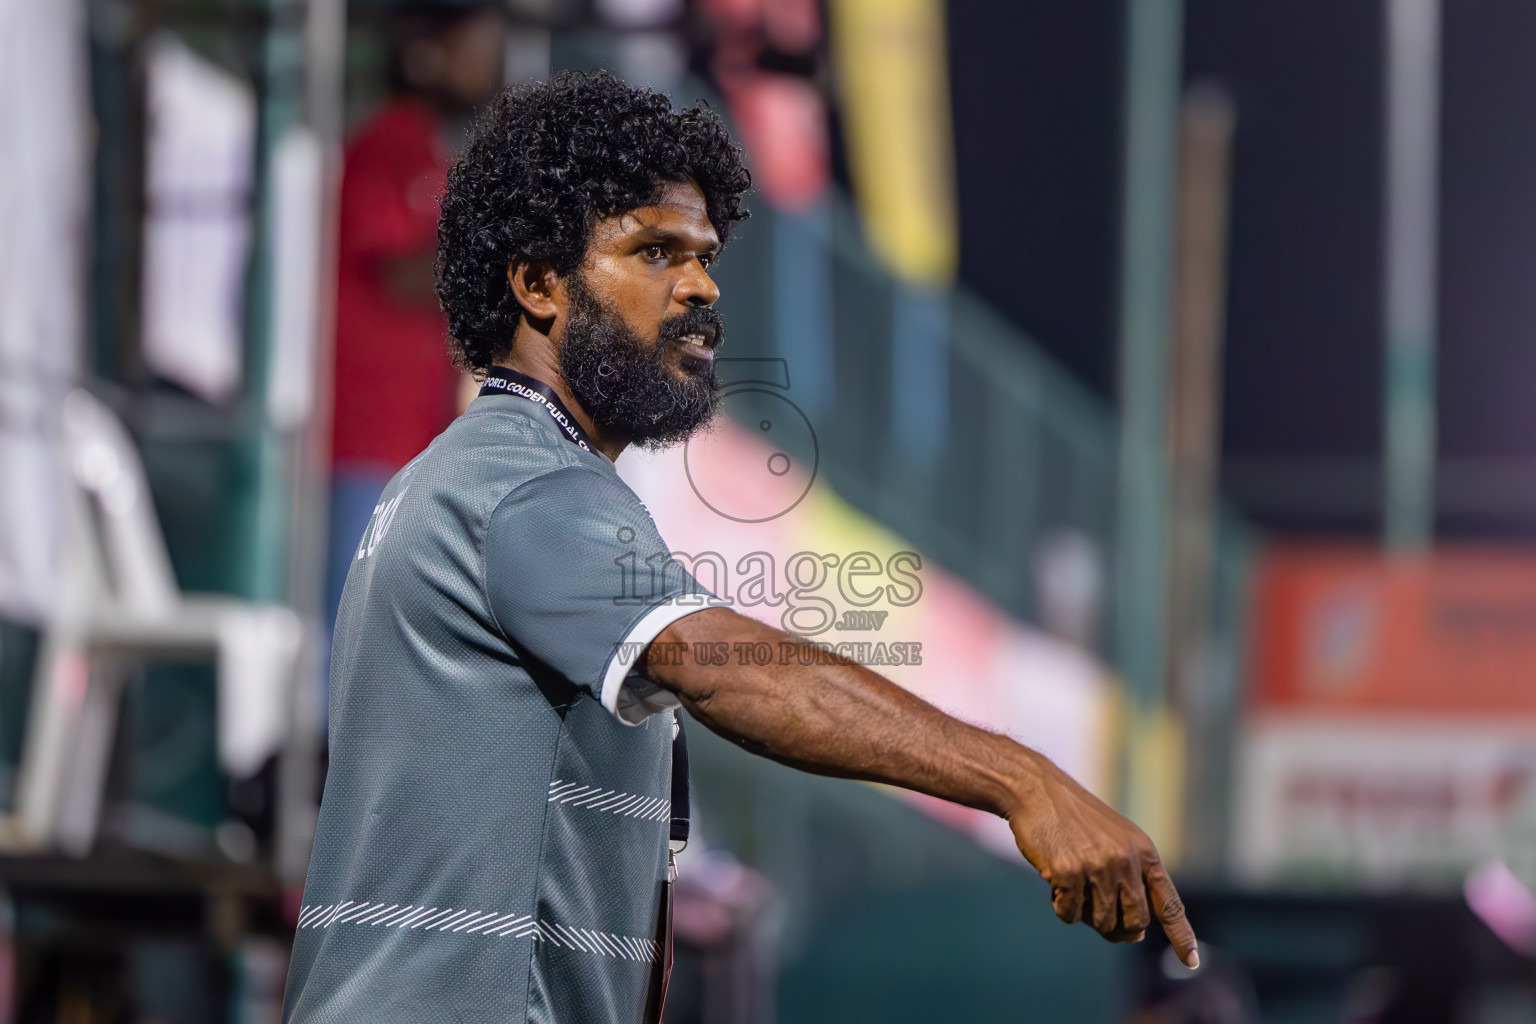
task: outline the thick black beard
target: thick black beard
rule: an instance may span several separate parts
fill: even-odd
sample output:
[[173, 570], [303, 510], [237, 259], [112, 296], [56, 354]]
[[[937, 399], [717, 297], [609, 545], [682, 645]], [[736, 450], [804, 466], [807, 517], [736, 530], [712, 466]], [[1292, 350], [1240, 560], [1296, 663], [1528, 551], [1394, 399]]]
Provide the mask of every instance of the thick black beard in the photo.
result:
[[661, 322], [655, 346], [648, 345], [628, 327], [617, 310], [594, 294], [577, 274], [568, 279], [571, 308], [560, 351], [561, 371], [573, 395], [601, 430], [623, 437], [644, 449], [656, 451], [684, 442], [712, 419], [720, 404], [720, 386], [712, 361], [684, 357], [681, 364], [688, 377], [680, 378], [666, 365], [667, 347], [688, 333], [712, 325], [723, 342], [723, 316], [713, 308], [697, 307]]

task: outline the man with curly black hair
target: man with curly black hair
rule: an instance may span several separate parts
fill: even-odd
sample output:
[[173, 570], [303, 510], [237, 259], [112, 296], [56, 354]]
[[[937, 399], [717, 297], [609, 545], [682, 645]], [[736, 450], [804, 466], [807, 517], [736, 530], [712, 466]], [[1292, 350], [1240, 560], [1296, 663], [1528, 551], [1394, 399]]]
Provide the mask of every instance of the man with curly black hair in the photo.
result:
[[[596, 73], [507, 91], [481, 115], [443, 198], [437, 276], [458, 362], [485, 381], [471, 408], [389, 484], [354, 555], [338, 622], [332, 666], [330, 766], [290, 969], [284, 1020], [309, 1024], [447, 1021], [631, 1022], [659, 1019], [668, 959], [671, 841], [687, 839], [686, 762], [677, 708], [748, 749], [802, 769], [901, 786], [1006, 816], [1025, 856], [1051, 882], [1055, 912], [1118, 940], [1138, 940], [1157, 917], [1191, 967], [1196, 941], [1150, 839], [1034, 751], [949, 717], [879, 676], [734, 612], [683, 571], [612, 463], [627, 446], [676, 444], [709, 420], [718, 401], [713, 356], [725, 337], [709, 268], [738, 220], [749, 177], [721, 122], [704, 107], [674, 110], [666, 98]], [[715, 657], [750, 644], [789, 654], [766, 666]]]

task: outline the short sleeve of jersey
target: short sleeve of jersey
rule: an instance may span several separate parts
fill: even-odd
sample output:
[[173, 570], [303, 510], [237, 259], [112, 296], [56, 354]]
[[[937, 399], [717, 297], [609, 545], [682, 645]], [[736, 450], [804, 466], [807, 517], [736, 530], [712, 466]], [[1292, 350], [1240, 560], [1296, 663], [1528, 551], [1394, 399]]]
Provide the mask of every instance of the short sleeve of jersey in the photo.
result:
[[639, 724], [648, 714], [678, 706], [674, 696], [632, 671], [646, 647], [671, 623], [716, 602], [671, 556], [645, 507], [620, 480], [576, 465], [543, 474], [515, 488], [495, 509], [488, 524], [485, 557], [486, 591], [494, 617], [508, 640], [586, 691], [626, 724]]

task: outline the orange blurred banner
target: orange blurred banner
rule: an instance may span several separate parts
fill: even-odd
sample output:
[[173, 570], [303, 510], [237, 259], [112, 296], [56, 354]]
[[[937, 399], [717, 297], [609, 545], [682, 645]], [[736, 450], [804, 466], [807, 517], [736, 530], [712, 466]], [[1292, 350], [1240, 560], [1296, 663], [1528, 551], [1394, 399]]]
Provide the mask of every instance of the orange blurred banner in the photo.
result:
[[1385, 710], [1475, 714], [1536, 712], [1536, 552], [1520, 549], [1469, 548], [1445, 550], [1422, 558], [1394, 560], [1371, 548], [1277, 547], [1261, 562], [1256, 581], [1255, 705], [1268, 709], [1363, 711]]

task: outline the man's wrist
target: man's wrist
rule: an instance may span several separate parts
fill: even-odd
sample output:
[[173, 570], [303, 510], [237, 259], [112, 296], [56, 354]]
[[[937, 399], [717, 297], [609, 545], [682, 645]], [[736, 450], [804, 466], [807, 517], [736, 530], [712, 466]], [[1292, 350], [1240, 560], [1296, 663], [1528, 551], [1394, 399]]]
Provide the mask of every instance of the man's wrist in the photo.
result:
[[1006, 755], [998, 759], [1004, 770], [999, 778], [995, 812], [1010, 821], [1018, 815], [1027, 813], [1038, 805], [1050, 765], [1042, 755], [1012, 740], [1003, 740], [1007, 745]]

